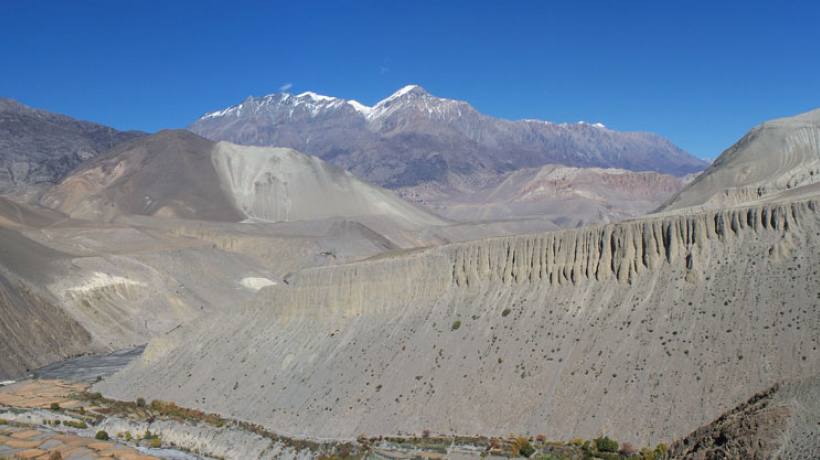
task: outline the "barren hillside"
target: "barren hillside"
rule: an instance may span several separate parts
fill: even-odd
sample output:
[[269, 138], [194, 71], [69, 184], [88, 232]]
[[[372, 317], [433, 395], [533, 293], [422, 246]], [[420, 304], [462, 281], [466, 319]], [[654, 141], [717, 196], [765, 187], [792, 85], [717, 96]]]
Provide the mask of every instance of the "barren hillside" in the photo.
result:
[[804, 188], [812, 188], [811, 193], [817, 193], [817, 184], [820, 180], [820, 108], [800, 115], [769, 121], [757, 126], [715, 160], [713, 164], [685, 188], [669, 200], [663, 208], [668, 211], [695, 206], [714, 208], [774, 199], [780, 194], [794, 195]]
[[289, 279], [287, 284], [263, 289], [241, 313], [203, 319], [151, 343], [140, 361], [98, 386], [104, 393], [127, 400], [142, 397], [165, 399], [257, 422], [281, 433], [300, 436], [353, 438], [358, 434], [419, 433], [426, 428], [438, 433], [545, 433], [549, 438], [592, 437], [605, 433], [643, 445], [682, 436], [782, 379], [812, 376], [818, 367], [820, 280], [818, 202], [802, 201], [647, 219], [538, 235], [500, 238], [440, 247], [335, 267], [303, 270]]

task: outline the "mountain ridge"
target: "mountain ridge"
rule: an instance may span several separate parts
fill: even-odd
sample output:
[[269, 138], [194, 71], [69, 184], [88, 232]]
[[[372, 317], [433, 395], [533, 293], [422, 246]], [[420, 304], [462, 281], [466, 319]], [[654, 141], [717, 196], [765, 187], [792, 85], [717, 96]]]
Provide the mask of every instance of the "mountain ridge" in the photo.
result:
[[255, 220], [263, 222], [281, 222], [339, 217], [384, 216], [408, 226], [438, 225], [445, 221], [402, 200], [386, 190], [361, 182], [348, 172], [314, 157], [303, 154], [292, 149], [236, 145], [226, 142], [213, 142], [185, 130], [164, 130], [154, 135], [124, 143], [102, 156], [89, 161], [43, 196], [42, 204], [77, 218], [106, 221], [128, 215], [158, 216], [228, 222]]
[[30, 196], [59, 181], [85, 160], [96, 157], [119, 143], [146, 135], [138, 131], [121, 131], [97, 123], [75, 119], [66, 115], [33, 108], [11, 99], [0, 98], [0, 192]]
[[784, 117], [764, 122], [754, 127], [732, 146], [727, 149], [698, 177], [667, 201], [661, 210], [667, 211], [690, 207], [716, 207], [774, 199], [779, 194], [792, 193], [820, 182], [820, 108], [788, 117]]
[[398, 188], [438, 182], [456, 190], [461, 183], [473, 182], [479, 187], [501, 174], [525, 167], [535, 167], [550, 163], [583, 167], [614, 167], [632, 170], [648, 170], [683, 175], [703, 169], [707, 163], [692, 156], [662, 137], [652, 133], [614, 131], [599, 123], [556, 123], [532, 120], [505, 120], [481, 113], [467, 102], [434, 96], [418, 85], [407, 85], [372, 106], [367, 106], [356, 101], [305, 92], [294, 96], [288, 93], [274, 93], [260, 97], [249, 97], [239, 104], [205, 114], [189, 126], [190, 130], [207, 138], [242, 144], [288, 147], [316, 156], [349, 170], [366, 181], [390, 188]]

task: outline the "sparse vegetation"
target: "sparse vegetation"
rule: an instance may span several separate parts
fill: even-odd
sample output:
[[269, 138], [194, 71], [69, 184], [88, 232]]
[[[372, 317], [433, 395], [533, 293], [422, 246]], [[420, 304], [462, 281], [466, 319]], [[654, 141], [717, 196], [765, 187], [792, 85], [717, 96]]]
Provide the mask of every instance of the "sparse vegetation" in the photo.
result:
[[613, 440], [606, 436], [598, 438], [597, 437], [594, 441], [596, 449], [601, 452], [618, 452], [619, 448], [619, 445], [617, 441]]
[[461, 326], [461, 321], [459, 320], [457, 320], [453, 322], [451, 328], [452, 331], [458, 330]]
[[66, 426], [77, 429], [86, 429], [89, 427], [88, 426], [84, 421], [80, 420], [67, 420], [63, 422], [63, 425]]
[[104, 441], [108, 441], [110, 438], [107, 432], [103, 430], [101, 430], [96, 433], [95, 438], [95, 439]]
[[199, 410], [192, 409], [181, 407], [172, 402], [168, 402], [159, 400], [153, 400], [150, 405], [150, 409], [160, 415], [190, 421], [202, 421], [216, 427], [222, 427], [225, 422], [222, 418], [214, 414], [209, 414]]
[[103, 397], [101, 393], [97, 392], [92, 392], [94, 393], [85, 393], [83, 394], [86, 400], [95, 401], [103, 399]]
[[501, 315], [502, 317], [506, 317], [507, 316], [511, 313], [511, 309], [510, 308], [506, 308], [502, 311]]
[[663, 443], [659, 443], [654, 450], [650, 448], [646, 447], [640, 449], [638, 456], [641, 460], [662, 460], [667, 458], [668, 451], [668, 447]]
[[146, 406], [146, 402], [144, 398], [140, 397], [138, 399], [137, 397], [136, 403], [137, 407], [141, 407], [141, 408]]
[[[388, 438], [360, 436], [357, 443], [318, 442], [282, 437], [255, 424], [230, 420], [232, 426], [282, 443], [297, 451], [309, 450], [317, 454], [317, 458], [329, 459], [338, 458], [361, 458], [369, 453], [374, 446], [387, 444], [395, 448], [418, 450], [440, 454], [446, 454], [448, 447], [455, 445], [474, 446], [498, 456], [517, 456], [542, 460], [594, 458], [606, 460], [665, 460], [667, 449], [664, 444], [654, 449], [644, 448], [639, 453], [627, 442], [618, 451], [618, 443], [607, 436], [593, 440], [574, 439], [568, 443], [547, 441], [546, 436], [538, 435], [533, 438], [519, 436], [506, 439], [501, 438], [436, 436], [426, 429], [417, 436]], [[217, 415], [178, 406], [174, 403], [156, 400], [141, 406], [138, 399], [132, 402], [109, 400], [96, 393], [83, 393], [72, 396], [77, 399], [94, 402], [94, 408], [91, 413], [98, 417], [97, 424], [103, 419], [103, 415], [134, 417], [141, 420], [161, 418], [196, 424], [202, 421], [219, 427], [229, 422]], [[124, 432], [117, 435], [126, 441], [141, 440], [143, 445], [154, 448], [163, 446], [161, 437], [147, 429], [142, 436]], [[84, 421], [65, 421], [64, 425], [79, 428], [88, 428]], [[107, 433], [100, 431], [96, 436], [107, 437]], [[379, 383], [377, 390], [382, 389]]]
[[658, 444], [655, 450], [656, 458], [660, 458], [661, 459], [666, 457], [668, 452], [668, 447], [665, 443], [662, 443]]
[[530, 443], [528, 438], [521, 436], [515, 438], [511, 444], [511, 454], [514, 456], [521, 456], [529, 458], [531, 456], [535, 453], [535, 450]]

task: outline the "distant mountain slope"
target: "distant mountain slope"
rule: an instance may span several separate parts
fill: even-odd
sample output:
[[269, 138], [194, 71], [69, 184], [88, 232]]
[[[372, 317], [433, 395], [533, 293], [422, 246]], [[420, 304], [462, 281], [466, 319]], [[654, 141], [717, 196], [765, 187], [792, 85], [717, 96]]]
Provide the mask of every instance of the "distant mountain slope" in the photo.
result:
[[770, 199], [783, 192], [795, 193], [797, 189], [820, 182], [820, 109], [794, 116], [766, 122], [754, 128], [735, 144], [721, 154], [707, 170], [665, 204], [664, 211], [693, 206], [718, 207]]
[[442, 216], [460, 221], [484, 221], [502, 219], [540, 218], [550, 220], [558, 227], [574, 227], [589, 223], [618, 221], [650, 212], [681, 189], [685, 183], [684, 178], [653, 172], [636, 172], [620, 169], [582, 168], [554, 165], [548, 165], [537, 168], [527, 168], [511, 172], [504, 176], [500, 184], [477, 193], [437, 200], [434, 193], [431, 198], [417, 198], [416, 190], [402, 189], [399, 194], [409, 199], [421, 201]]
[[120, 215], [155, 215], [223, 221], [238, 221], [244, 218], [221, 189], [219, 179], [211, 162], [213, 143], [190, 133], [179, 131], [164, 131], [154, 135], [123, 144], [107, 154], [86, 164], [44, 195], [42, 204], [79, 218], [97, 220], [107, 220]]
[[303, 154], [291, 149], [240, 146], [226, 142], [219, 142], [213, 149], [212, 160], [224, 189], [228, 191], [238, 209], [248, 218], [274, 222], [308, 220], [331, 217], [386, 216], [412, 226], [443, 224], [440, 219], [397, 197], [387, 190], [367, 184], [357, 179], [350, 173], [314, 157]]
[[290, 149], [237, 146], [226, 142], [215, 143], [183, 130], [166, 131], [121, 145], [105, 156], [89, 162], [52, 189], [43, 198], [41, 203], [75, 217], [95, 220], [109, 220], [121, 215], [145, 215], [234, 222], [249, 219], [271, 222], [320, 219], [336, 217], [381, 216], [401, 224], [421, 226], [444, 223], [440, 219], [404, 201], [385, 190], [365, 184], [341, 169]]
[[56, 183], [83, 161], [92, 158], [124, 141], [145, 135], [139, 132], [121, 132], [112, 128], [89, 122], [77, 120], [67, 116], [34, 109], [9, 99], [0, 98], [0, 193], [13, 192], [25, 192], [28, 188]]
[[461, 190], [480, 188], [504, 173], [521, 168], [555, 164], [583, 167], [591, 166], [656, 171], [680, 175], [702, 170], [706, 163], [690, 155], [657, 134], [613, 131], [600, 124], [558, 124], [534, 120], [508, 121], [481, 114], [466, 102], [435, 97], [417, 85], [409, 85], [371, 107], [352, 101], [308, 92], [297, 95], [278, 93], [257, 98], [251, 97], [239, 104], [220, 111], [207, 113], [189, 127], [192, 131], [209, 138], [243, 144], [289, 147], [314, 155], [347, 169], [367, 181], [391, 188], [411, 186], [426, 183], [444, 184]]

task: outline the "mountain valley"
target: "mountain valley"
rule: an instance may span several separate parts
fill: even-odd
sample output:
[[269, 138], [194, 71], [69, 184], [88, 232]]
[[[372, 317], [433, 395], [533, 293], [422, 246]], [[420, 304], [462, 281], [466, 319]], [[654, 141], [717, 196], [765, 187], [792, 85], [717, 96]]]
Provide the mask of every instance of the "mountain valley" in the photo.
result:
[[[321, 159], [285, 146], [257, 146], [210, 140], [183, 129], [136, 135], [42, 183], [22, 195], [15, 190], [0, 198], [0, 379], [26, 379], [42, 367], [78, 355], [96, 355], [147, 345], [128, 365], [60, 401], [82, 404], [91, 395], [111, 410], [131, 413], [124, 419], [108, 414], [100, 426], [121, 435], [143, 424], [205, 456], [313, 458], [356, 442], [357, 453], [397, 452], [419, 439], [463, 439], [454, 450], [495, 449], [487, 439], [507, 439], [499, 449], [517, 449], [509, 433], [556, 440], [570, 453], [572, 438], [601, 439], [604, 434], [634, 446], [663, 446], [664, 458], [714, 458], [727, 441], [734, 452], [765, 451], [785, 459], [820, 451], [816, 404], [820, 338], [820, 204], [817, 185], [820, 119], [816, 111], [759, 125], [698, 176], [693, 162], [651, 170], [633, 170], [603, 153], [587, 165], [522, 161], [508, 171], [497, 164], [461, 175], [448, 165], [447, 179], [368, 183], [338, 166], [357, 155]], [[310, 94], [295, 110], [354, 112], [380, 130], [401, 130], [399, 101], [408, 95], [417, 111], [431, 96], [415, 87], [371, 108]], [[569, 136], [600, 129], [614, 140], [641, 138], [592, 125], [555, 126]], [[168, 416], [167, 407], [227, 425], [229, 432]], [[467, 111], [469, 107], [455, 100], [427, 112], [432, 118]], [[124, 401], [158, 401], [147, 415]], [[240, 116], [250, 105], [209, 115], [209, 119]], [[229, 439], [246, 439], [238, 451]]]

